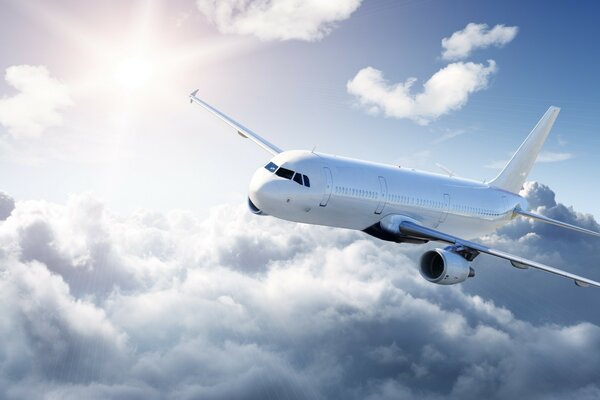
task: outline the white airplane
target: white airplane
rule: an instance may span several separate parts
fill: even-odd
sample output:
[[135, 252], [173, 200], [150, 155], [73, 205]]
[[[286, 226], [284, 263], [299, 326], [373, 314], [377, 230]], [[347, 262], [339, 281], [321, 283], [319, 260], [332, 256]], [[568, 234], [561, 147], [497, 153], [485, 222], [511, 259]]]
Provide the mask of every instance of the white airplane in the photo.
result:
[[190, 96], [190, 101], [201, 106], [237, 130], [238, 134], [249, 139], [273, 155], [270, 161], [255, 172], [250, 183], [248, 205], [253, 214], [272, 216], [289, 221], [358, 230], [383, 240], [395, 242], [422, 243], [436, 240], [450, 245], [425, 252], [420, 259], [420, 273], [427, 281], [443, 285], [457, 284], [475, 275], [470, 264], [481, 252], [508, 260], [515, 267], [521, 269], [533, 268], [571, 279], [580, 287], [600, 286], [599, 282], [489, 247], [463, 238], [476, 238], [492, 232], [519, 216], [528, 218], [599, 237], [600, 233], [548, 218], [528, 211], [528, 202], [518, 194], [560, 110], [556, 107], [550, 107], [497, 177], [488, 183], [419, 171], [412, 169], [302, 150], [284, 151], [198, 98], [196, 89]]

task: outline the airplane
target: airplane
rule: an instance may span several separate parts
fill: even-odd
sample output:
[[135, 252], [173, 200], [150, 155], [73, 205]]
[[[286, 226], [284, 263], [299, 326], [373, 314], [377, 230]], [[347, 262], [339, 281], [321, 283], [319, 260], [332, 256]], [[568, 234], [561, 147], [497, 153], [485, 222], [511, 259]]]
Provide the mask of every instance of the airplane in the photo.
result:
[[600, 233], [559, 221], [528, 211], [528, 201], [518, 194], [528, 175], [560, 111], [559, 107], [550, 107], [502, 170], [494, 179], [486, 183], [463, 178], [420, 171], [413, 169], [303, 150], [284, 151], [213, 107], [199, 98], [197, 90], [190, 94], [190, 102], [197, 104], [235, 129], [239, 135], [250, 140], [271, 154], [272, 158], [254, 173], [249, 186], [248, 205], [253, 214], [266, 215], [294, 222], [358, 230], [385, 241], [421, 244], [431, 241], [446, 243], [446, 247], [425, 251], [419, 261], [420, 274], [426, 280], [439, 285], [458, 284], [475, 275], [471, 263], [481, 252], [507, 260], [516, 268], [523, 269], [533, 268], [571, 279], [579, 287], [600, 286], [599, 282], [468, 240], [491, 233], [519, 216], [599, 237]]

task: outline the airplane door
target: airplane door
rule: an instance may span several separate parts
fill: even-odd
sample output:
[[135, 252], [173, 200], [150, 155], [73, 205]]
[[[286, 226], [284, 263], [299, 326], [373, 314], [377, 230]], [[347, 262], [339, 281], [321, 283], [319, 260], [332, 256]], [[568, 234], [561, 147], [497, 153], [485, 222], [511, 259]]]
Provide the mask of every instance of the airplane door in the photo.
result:
[[387, 184], [385, 178], [379, 175], [380, 191], [379, 203], [375, 211], [375, 214], [381, 214], [385, 206], [387, 199]]
[[450, 198], [449, 194], [444, 194], [443, 197], [443, 208], [442, 213], [440, 217], [439, 223], [441, 224], [445, 221], [449, 211], [450, 203]]
[[323, 167], [323, 173], [325, 176], [326, 183], [325, 192], [321, 201], [320, 206], [325, 207], [327, 204], [330, 198], [332, 191], [333, 184], [331, 170], [327, 167]]

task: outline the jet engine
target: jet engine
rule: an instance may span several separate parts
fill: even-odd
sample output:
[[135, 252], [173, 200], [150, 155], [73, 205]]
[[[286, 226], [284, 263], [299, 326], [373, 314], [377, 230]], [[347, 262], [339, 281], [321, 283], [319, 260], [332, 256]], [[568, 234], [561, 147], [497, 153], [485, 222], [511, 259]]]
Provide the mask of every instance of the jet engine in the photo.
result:
[[425, 279], [431, 282], [442, 285], [448, 285], [460, 283], [464, 281], [469, 277], [475, 276], [474, 270], [470, 266], [470, 262], [458, 253], [445, 249], [435, 249], [426, 252], [421, 256], [420, 263], [420, 273]]

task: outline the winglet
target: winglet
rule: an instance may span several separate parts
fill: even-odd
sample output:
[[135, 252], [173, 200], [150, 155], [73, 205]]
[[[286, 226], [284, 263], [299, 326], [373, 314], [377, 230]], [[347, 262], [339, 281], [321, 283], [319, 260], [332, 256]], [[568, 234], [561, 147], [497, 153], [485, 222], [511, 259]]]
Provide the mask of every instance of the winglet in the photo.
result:
[[189, 95], [190, 99], [190, 104], [193, 103], [193, 97], [195, 97], [199, 90], [200, 89], [197, 89], [194, 91]]
[[198, 90], [196, 90], [189, 95], [191, 103], [196, 103], [235, 129], [241, 136], [249, 139], [265, 150], [274, 155], [280, 154], [283, 150], [279, 148], [244, 126], [197, 97]]

